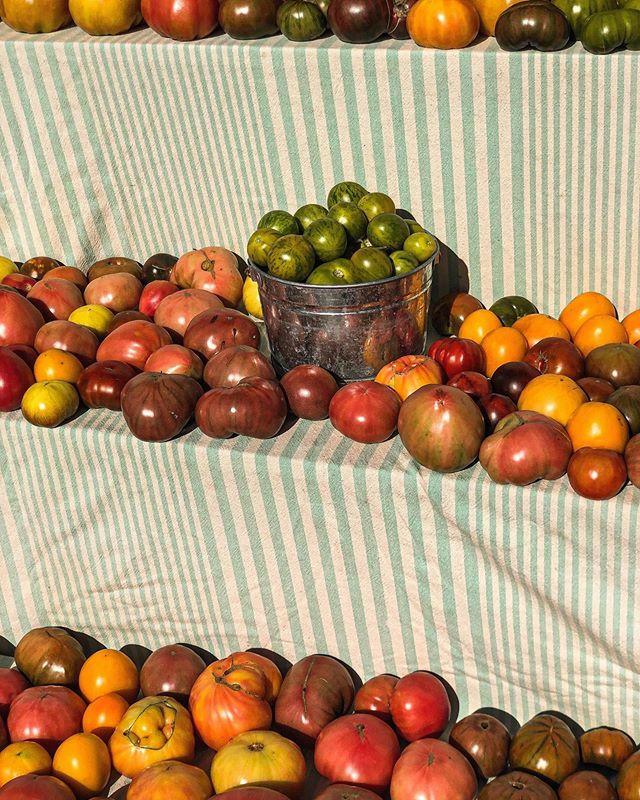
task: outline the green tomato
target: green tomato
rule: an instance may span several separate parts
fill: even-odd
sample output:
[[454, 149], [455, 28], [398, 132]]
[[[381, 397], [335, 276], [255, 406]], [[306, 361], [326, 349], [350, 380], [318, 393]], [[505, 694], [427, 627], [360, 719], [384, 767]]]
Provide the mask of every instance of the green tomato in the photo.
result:
[[326, 17], [328, 16], [328, 11], [330, 3], [330, 0], [309, 0], [320, 8]]
[[573, 31], [575, 37], [579, 39], [585, 21], [594, 13], [618, 8], [618, 0], [552, 0], [553, 4], [563, 13], [569, 22]]
[[437, 249], [437, 243], [433, 236], [427, 232], [411, 234], [404, 242], [403, 249], [411, 253], [418, 259], [419, 263], [423, 263], [433, 256]]
[[396, 275], [406, 274], [406, 273], [411, 272], [419, 266], [419, 261], [414, 255], [404, 250], [401, 249], [389, 254], [394, 266], [394, 271]]
[[308, 228], [311, 223], [319, 219], [326, 217], [328, 213], [327, 209], [320, 205], [316, 204], [307, 204], [298, 209], [294, 215], [298, 222], [303, 232]]
[[416, 221], [407, 219], [406, 221], [409, 228], [411, 234], [424, 232], [425, 230], [422, 225], [421, 225]]
[[640, 10], [626, 7], [621, 9], [595, 13], [587, 19], [582, 28], [581, 39], [583, 45], [588, 52], [601, 55], [608, 54], [623, 46], [631, 50], [640, 50]]
[[356, 278], [356, 270], [353, 263], [347, 259], [341, 258], [323, 264], [315, 269], [307, 279], [307, 284], [320, 285], [351, 285], [359, 282]]
[[316, 265], [315, 253], [310, 243], [302, 235], [284, 235], [272, 247], [269, 253], [267, 266], [270, 274], [281, 279], [298, 282], [305, 282]]
[[370, 282], [385, 279], [391, 277], [394, 273], [394, 266], [389, 256], [381, 250], [373, 247], [361, 248], [352, 255], [351, 260], [357, 269], [356, 274], [359, 278], [359, 282]]
[[277, 17], [277, 24], [284, 36], [291, 41], [300, 42], [311, 41], [320, 37], [327, 28], [327, 20], [325, 15], [315, 3], [304, 0], [287, 0], [278, 10]]
[[395, 213], [396, 209], [394, 201], [387, 195], [382, 193], [374, 192], [366, 195], [358, 201], [359, 208], [364, 212], [369, 222], [377, 216], [384, 213]]
[[271, 228], [276, 230], [285, 235], [296, 234], [300, 234], [300, 228], [296, 218], [286, 211], [278, 210], [273, 210], [263, 216], [258, 225], [258, 229], [263, 228]]
[[250, 259], [253, 263], [261, 267], [266, 267], [269, 252], [274, 244], [283, 234], [274, 229], [268, 228], [260, 228], [253, 233], [248, 242], [247, 247], [247, 252]]
[[369, 224], [367, 230], [367, 238], [374, 247], [389, 248], [396, 250], [402, 249], [404, 241], [410, 236], [410, 230], [405, 220], [396, 214], [390, 213], [384, 213], [375, 217]]
[[328, 216], [338, 222], [345, 228], [351, 241], [354, 242], [361, 240], [366, 234], [368, 221], [363, 211], [359, 209], [356, 203], [352, 202], [340, 202], [333, 205], [328, 212]]
[[494, 304], [488, 309], [498, 316], [504, 326], [510, 327], [519, 319], [528, 315], [538, 313], [538, 309], [526, 298], [519, 296], [506, 296], [494, 302]]
[[367, 194], [367, 190], [358, 183], [346, 181], [336, 184], [329, 192], [327, 201], [327, 205], [330, 210], [335, 203], [349, 202], [357, 202]]
[[303, 235], [312, 246], [319, 262], [323, 263], [332, 261], [343, 256], [347, 248], [348, 241], [346, 229], [333, 219], [327, 217], [311, 223]]

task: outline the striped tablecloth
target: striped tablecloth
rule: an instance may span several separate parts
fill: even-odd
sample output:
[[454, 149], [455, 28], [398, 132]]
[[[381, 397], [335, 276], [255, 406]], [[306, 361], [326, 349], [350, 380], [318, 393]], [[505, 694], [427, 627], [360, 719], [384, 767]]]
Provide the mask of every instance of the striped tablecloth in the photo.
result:
[[[478, 467], [447, 478], [417, 469], [397, 440], [377, 447], [360, 447], [333, 433], [329, 424], [298, 424], [271, 442], [211, 442], [195, 431], [168, 445], [149, 446], [132, 439], [119, 416], [92, 412], [53, 432], [30, 427], [16, 414], [0, 417], [0, 631], [14, 642], [32, 624], [59, 623], [89, 631], [109, 646], [189, 641], [220, 654], [249, 645], [267, 645], [293, 659], [315, 650], [340, 655], [366, 677], [377, 671], [431, 668], [455, 685], [464, 712], [480, 705], [502, 706], [521, 719], [544, 708], [560, 708], [585, 725], [608, 723], [637, 728], [640, 682], [636, 660], [640, 595], [636, 578], [638, 502], [631, 488], [606, 504], [587, 503], [569, 491], [566, 480], [522, 490], [495, 486]], [[304, 47], [280, 39], [236, 44], [222, 35], [198, 44], [171, 44], [144, 30], [114, 39], [91, 40], [76, 30], [29, 39], [0, 26], [0, 252], [19, 259], [46, 253], [83, 267], [98, 257], [121, 253], [143, 259], [158, 249], [178, 253], [195, 245], [222, 243], [241, 251], [256, 220], [270, 207], [290, 208], [323, 197], [331, 184], [345, 176], [394, 195], [458, 255], [447, 262], [486, 301], [513, 291], [525, 294], [553, 314], [580, 289], [604, 290], [626, 311], [637, 307], [640, 204], [638, 110], [640, 103], [640, 56], [626, 52], [598, 60], [577, 47], [555, 55], [501, 53], [490, 40], [461, 52], [432, 52], [393, 42], [358, 48], [342, 46], [332, 36]]]

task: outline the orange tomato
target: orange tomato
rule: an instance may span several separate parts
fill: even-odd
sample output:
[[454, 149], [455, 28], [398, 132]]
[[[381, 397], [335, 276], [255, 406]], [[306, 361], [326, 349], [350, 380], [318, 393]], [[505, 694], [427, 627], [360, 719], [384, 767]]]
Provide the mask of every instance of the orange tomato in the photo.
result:
[[414, 42], [423, 47], [442, 49], [456, 49], [466, 47], [476, 39], [480, 28], [480, 18], [476, 9], [471, 0], [420, 0], [412, 7], [407, 18], [407, 29]]
[[627, 333], [629, 342], [631, 344], [636, 344], [640, 339], [640, 310], [636, 310], [625, 317], [622, 321], [622, 323]]
[[486, 375], [490, 378], [498, 367], [506, 363], [522, 361], [528, 349], [527, 339], [520, 331], [510, 327], [496, 328], [486, 335], [481, 343], [486, 359]]
[[110, 737], [129, 707], [129, 703], [120, 695], [116, 693], [109, 693], [98, 698], [89, 704], [84, 712], [82, 723], [84, 732], [94, 734], [106, 742]]
[[15, 778], [30, 774], [41, 775], [51, 775], [52, 761], [50, 754], [40, 745], [34, 742], [18, 742], [9, 745], [0, 752], [0, 788]]
[[107, 694], [116, 693], [120, 695], [128, 702], [133, 702], [139, 693], [139, 677], [137, 668], [133, 661], [125, 654], [116, 650], [104, 649], [96, 652], [87, 659], [81, 669], [79, 677], [79, 687], [82, 694], [89, 703]]
[[615, 308], [609, 299], [600, 293], [596, 292], [585, 292], [575, 297], [564, 309], [560, 315], [560, 320], [566, 327], [573, 339], [581, 326], [588, 320], [598, 315], [607, 315], [617, 318], [617, 313]]
[[563, 323], [545, 314], [538, 313], [525, 316], [515, 322], [513, 327], [524, 335], [530, 348], [543, 339], [551, 337], [557, 337], [570, 341], [571, 337], [569, 332]]
[[474, 341], [478, 344], [492, 331], [502, 327], [502, 323], [498, 316], [489, 310], [481, 309], [472, 313], [465, 319], [460, 328], [459, 334], [459, 338], [470, 339]]
[[196, 681], [190, 695], [189, 706], [196, 729], [207, 746], [218, 751], [235, 736], [248, 731], [270, 728], [272, 720], [272, 705], [280, 690], [282, 676], [275, 664], [263, 656], [248, 652], [239, 652], [208, 666]]
[[620, 343], [628, 343], [628, 337], [627, 332], [623, 324], [614, 317], [602, 314], [589, 318], [579, 329], [574, 338], [574, 343], [586, 358], [591, 351], [605, 344]]
[[109, 748], [114, 768], [126, 777], [134, 778], [149, 767], [161, 762], [172, 760], [189, 762], [193, 761], [195, 750], [195, 737], [192, 722], [188, 711], [176, 700], [166, 697], [149, 696], [142, 699], [132, 705], [121, 720], [109, 741]]
[[551, 374], [545, 374], [531, 380], [525, 387], [518, 401], [518, 409], [537, 412], [557, 421], [562, 425], [566, 425], [569, 419], [579, 406], [588, 401], [587, 397], [579, 385], [566, 376]]
[[495, 27], [498, 17], [505, 11], [507, 7], [523, 0], [473, 0], [475, 6], [480, 16], [480, 32], [484, 35], [495, 36]]
[[108, 784], [111, 771], [111, 761], [108, 748], [100, 738], [92, 734], [80, 733], [72, 736], [61, 743], [55, 753], [53, 761], [53, 775], [63, 781], [70, 787], [78, 798], [88, 798], [102, 791]]
[[608, 403], [598, 402], [587, 402], [577, 408], [568, 421], [566, 428], [572, 442], [575, 451], [585, 447], [600, 449], [612, 450], [619, 453], [623, 453], [629, 438], [629, 428], [625, 418], [616, 407]]
[[379, 383], [386, 385], [395, 390], [403, 400], [422, 386], [432, 384], [442, 384], [447, 382], [442, 369], [435, 360], [427, 356], [407, 355], [395, 360], [381, 369], [375, 379]]
[[57, 349], [50, 349], [41, 353], [36, 359], [33, 370], [36, 382], [50, 381], [54, 380], [67, 382], [75, 385], [84, 368], [82, 364], [76, 356], [69, 352]]

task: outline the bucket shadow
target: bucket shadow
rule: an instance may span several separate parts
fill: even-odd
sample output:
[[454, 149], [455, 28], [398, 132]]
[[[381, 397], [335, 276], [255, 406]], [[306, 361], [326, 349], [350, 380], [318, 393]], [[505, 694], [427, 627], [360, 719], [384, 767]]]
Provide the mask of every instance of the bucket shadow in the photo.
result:
[[83, 632], [76, 631], [70, 628], [64, 628], [71, 635], [80, 643], [86, 656], [89, 657], [100, 650], [105, 649], [105, 645], [93, 637]]
[[207, 666], [217, 660], [216, 656], [209, 651], [199, 646], [189, 643], [180, 642], [182, 643], [178, 643], [191, 650], [202, 659]]
[[283, 677], [288, 673], [292, 666], [293, 663], [280, 654], [273, 651], [267, 648], [254, 647], [252, 648], [248, 648], [247, 652], [255, 653], [255, 654], [263, 656], [273, 662], [279, 669]]
[[468, 265], [447, 245], [439, 240], [440, 256], [438, 263], [434, 266], [431, 296], [431, 304], [448, 294], [454, 292], [468, 292], [470, 285]]

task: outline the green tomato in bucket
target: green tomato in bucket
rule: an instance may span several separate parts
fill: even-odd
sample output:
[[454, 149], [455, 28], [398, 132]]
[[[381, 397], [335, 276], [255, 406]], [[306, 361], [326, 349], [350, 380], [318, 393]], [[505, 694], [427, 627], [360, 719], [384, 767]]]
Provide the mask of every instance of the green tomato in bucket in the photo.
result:
[[285, 235], [296, 234], [300, 234], [300, 228], [297, 219], [287, 211], [279, 210], [273, 210], [264, 215], [258, 224], [258, 229], [263, 228], [271, 228], [276, 230]]
[[327, 209], [318, 204], [307, 204], [298, 209], [295, 213], [294, 216], [297, 220], [303, 232], [307, 229], [312, 222], [326, 217], [328, 213]]
[[383, 193], [376, 192], [365, 195], [358, 202], [358, 206], [365, 214], [370, 222], [377, 216], [384, 213], [395, 213], [396, 207], [394, 202], [391, 197]]
[[357, 272], [354, 264], [349, 259], [339, 258], [316, 267], [305, 283], [313, 285], [332, 285], [336, 286], [351, 285], [359, 282]]
[[437, 244], [435, 238], [427, 232], [413, 233], [404, 241], [403, 249], [415, 256], [418, 259], [419, 263], [423, 263], [433, 256], [437, 249]]
[[391, 277], [394, 273], [394, 266], [389, 256], [380, 249], [371, 247], [366, 247], [358, 250], [352, 255], [351, 260], [357, 269], [357, 273], [361, 278], [360, 282], [370, 282], [385, 279]]
[[247, 244], [247, 253], [251, 261], [255, 264], [263, 268], [267, 266], [268, 255], [273, 245], [283, 234], [274, 229], [268, 228], [260, 228], [252, 234]]
[[395, 274], [398, 275], [405, 274], [414, 270], [419, 266], [419, 261], [414, 255], [404, 250], [400, 249], [390, 254], [390, 257], [393, 263]]
[[410, 230], [410, 234], [421, 233], [425, 231], [422, 225], [421, 225], [416, 221], [412, 219], [405, 219], [406, 222]]
[[369, 222], [367, 229], [367, 238], [373, 247], [390, 248], [395, 251], [402, 249], [405, 241], [411, 235], [409, 227], [404, 219], [394, 213], [382, 213]]
[[347, 202], [353, 202], [357, 203], [363, 197], [367, 195], [367, 190], [357, 182], [346, 181], [337, 184], [331, 189], [328, 195], [327, 205], [330, 210], [335, 203]]
[[285, 235], [276, 241], [269, 253], [267, 266], [269, 273], [278, 278], [296, 282], [305, 282], [316, 265], [316, 258], [314, 250], [310, 243], [301, 235]]
[[346, 229], [336, 221], [330, 218], [324, 218], [311, 223], [303, 235], [313, 248], [318, 260], [323, 263], [332, 261], [343, 256], [347, 248], [348, 241]]
[[328, 216], [342, 225], [346, 230], [352, 242], [356, 242], [365, 237], [367, 229], [368, 221], [366, 216], [356, 203], [352, 202], [340, 202], [335, 204], [329, 209]]
[[300, 42], [312, 41], [320, 37], [327, 28], [327, 20], [325, 15], [317, 5], [306, 0], [286, 0], [278, 10], [277, 17], [277, 24], [284, 36], [291, 41]]

